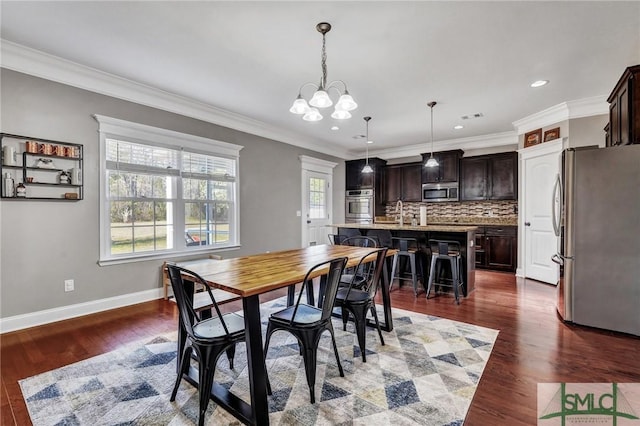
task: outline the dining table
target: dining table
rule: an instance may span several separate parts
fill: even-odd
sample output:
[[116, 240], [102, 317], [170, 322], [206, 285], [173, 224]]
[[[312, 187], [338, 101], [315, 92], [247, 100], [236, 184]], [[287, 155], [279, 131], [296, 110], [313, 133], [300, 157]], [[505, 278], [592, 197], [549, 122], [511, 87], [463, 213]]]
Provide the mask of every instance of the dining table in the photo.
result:
[[[245, 338], [249, 384], [250, 404], [235, 395], [220, 384], [214, 381], [211, 391], [211, 399], [245, 424], [256, 425], [269, 425], [269, 415], [263, 345], [259, 295], [288, 286], [289, 290], [288, 304], [292, 303], [295, 285], [303, 281], [308, 271], [315, 265], [340, 257], [348, 257], [346, 267], [356, 267], [360, 259], [372, 252], [373, 248], [336, 245], [315, 245], [307, 247], [197, 263], [192, 270], [200, 275], [211, 287], [221, 289], [239, 295], [242, 301], [242, 307], [245, 326]], [[381, 329], [390, 332], [393, 328], [390, 303], [388, 274], [385, 269], [380, 289], [384, 312], [384, 322], [381, 322]], [[192, 367], [183, 378], [196, 387], [198, 382], [198, 370]], [[180, 324], [178, 336], [178, 353], [182, 353], [186, 338], [184, 327]], [[314, 272], [309, 278], [321, 277], [328, 272], [328, 267]], [[369, 255], [364, 262], [375, 261], [376, 255]], [[307, 293], [309, 303], [313, 304], [313, 294]], [[193, 293], [193, 283], [187, 286], [187, 291]], [[389, 250], [386, 256], [392, 256], [395, 250]]]

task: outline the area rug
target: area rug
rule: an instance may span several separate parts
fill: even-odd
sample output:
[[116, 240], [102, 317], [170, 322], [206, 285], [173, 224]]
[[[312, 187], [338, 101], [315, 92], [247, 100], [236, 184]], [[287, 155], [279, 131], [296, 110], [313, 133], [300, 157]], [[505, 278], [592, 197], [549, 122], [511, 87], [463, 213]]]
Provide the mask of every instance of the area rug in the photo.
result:
[[[318, 353], [316, 404], [310, 404], [304, 367], [295, 338], [283, 331], [273, 334], [267, 357], [267, 369], [274, 393], [268, 398], [270, 425], [462, 425], [498, 333], [496, 330], [393, 308], [394, 331], [383, 334], [385, 345], [381, 345], [376, 331], [369, 327], [366, 339], [367, 362], [363, 364], [352, 322], [343, 332], [341, 320], [334, 319], [336, 338], [345, 376], [340, 378], [328, 333], [322, 337]], [[175, 402], [168, 401], [176, 375], [176, 332], [133, 345], [19, 381], [33, 425], [193, 425], [197, 420], [198, 394], [194, 387], [183, 381]], [[220, 356], [214, 379], [249, 402], [245, 347], [243, 343], [236, 349], [235, 370], [229, 370], [226, 356]], [[211, 400], [206, 417], [206, 425], [235, 425], [241, 423]], [[264, 331], [269, 313], [284, 307], [284, 298], [262, 305]]]

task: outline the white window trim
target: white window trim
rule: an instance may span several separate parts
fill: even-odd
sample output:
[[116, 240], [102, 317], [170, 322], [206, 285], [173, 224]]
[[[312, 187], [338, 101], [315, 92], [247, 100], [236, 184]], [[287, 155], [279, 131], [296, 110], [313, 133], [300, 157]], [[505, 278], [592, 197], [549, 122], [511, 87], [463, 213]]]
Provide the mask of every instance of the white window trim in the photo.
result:
[[107, 234], [107, 227], [109, 214], [107, 199], [107, 182], [106, 139], [120, 139], [147, 144], [152, 140], [155, 145], [175, 149], [185, 148], [191, 151], [230, 158], [236, 162], [235, 197], [235, 207], [233, 217], [234, 225], [233, 241], [237, 241], [235, 246], [225, 246], [224, 250], [232, 249], [240, 246], [240, 211], [239, 190], [240, 186], [239, 167], [239, 154], [243, 146], [192, 135], [191, 135], [96, 114], [92, 116], [99, 122], [98, 130], [100, 135], [99, 152], [100, 170], [99, 189], [100, 215], [99, 219], [100, 233], [100, 257], [98, 262], [100, 266], [173, 257], [189, 256], [201, 252], [207, 252], [216, 251], [212, 247], [192, 248], [188, 250], [168, 250], [162, 253], [136, 254], [114, 258], [110, 254], [109, 236]]

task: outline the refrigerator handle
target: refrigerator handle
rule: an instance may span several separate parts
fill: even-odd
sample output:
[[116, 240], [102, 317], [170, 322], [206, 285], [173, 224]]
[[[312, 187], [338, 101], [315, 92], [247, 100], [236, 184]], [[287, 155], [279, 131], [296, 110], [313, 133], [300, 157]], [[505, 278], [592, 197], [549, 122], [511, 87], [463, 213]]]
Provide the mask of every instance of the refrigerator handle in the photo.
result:
[[561, 216], [561, 204], [562, 200], [560, 175], [558, 174], [555, 182], [552, 197], [552, 222], [555, 235], [558, 237], [560, 236]]

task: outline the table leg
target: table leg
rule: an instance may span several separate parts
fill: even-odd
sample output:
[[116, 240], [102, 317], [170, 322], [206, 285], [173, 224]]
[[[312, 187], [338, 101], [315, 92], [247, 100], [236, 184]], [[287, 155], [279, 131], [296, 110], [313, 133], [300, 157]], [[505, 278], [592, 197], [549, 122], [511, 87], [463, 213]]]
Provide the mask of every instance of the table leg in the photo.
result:
[[243, 298], [243, 307], [245, 326], [245, 333], [247, 353], [248, 372], [251, 402], [251, 424], [269, 425], [266, 379], [266, 370], [264, 358], [260, 312], [259, 296], [255, 295]]

